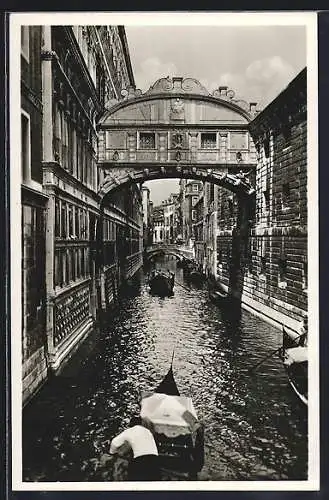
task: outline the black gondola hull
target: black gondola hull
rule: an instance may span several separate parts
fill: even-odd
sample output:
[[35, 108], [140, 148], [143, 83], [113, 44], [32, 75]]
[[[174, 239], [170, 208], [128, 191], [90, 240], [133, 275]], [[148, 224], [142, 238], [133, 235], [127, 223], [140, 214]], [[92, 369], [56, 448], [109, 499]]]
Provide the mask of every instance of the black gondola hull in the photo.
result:
[[167, 274], [160, 272], [156, 272], [150, 276], [149, 281], [149, 285], [152, 293], [164, 296], [173, 294], [174, 284], [174, 275]]
[[287, 363], [287, 356], [289, 356], [289, 351], [299, 347], [300, 348], [302, 347], [301, 342], [301, 336], [291, 336], [283, 327], [283, 334], [281, 355], [290, 385], [299, 398], [304, 404], [308, 405], [308, 360], [306, 360], [295, 362]]

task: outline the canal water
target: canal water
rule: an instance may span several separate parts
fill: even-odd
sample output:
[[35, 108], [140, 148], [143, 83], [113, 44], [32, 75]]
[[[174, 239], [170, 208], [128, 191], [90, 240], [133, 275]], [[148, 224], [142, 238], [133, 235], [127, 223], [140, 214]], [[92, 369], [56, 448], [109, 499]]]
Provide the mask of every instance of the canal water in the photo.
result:
[[162, 298], [150, 295], [146, 273], [141, 275], [140, 280], [127, 286], [117, 308], [107, 320], [103, 329], [89, 336], [60, 374], [47, 382], [23, 412], [23, 481], [112, 481], [114, 472], [108, 461], [109, 443], [113, 436], [126, 427], [132, 415], [138, 413], [141, 392], [152, 390], [161, 380], [169, 368], [173, 349], [175, 349], [174, 374], [180, 392], [192, 398], [198, 414], [205, 424], [205, 464], [198, 476], [199, 481], [246, 480], [307, 480], [307, 412], [290, 388], [279, 356], [270, 357], [251, 374], [247, 371], [259, 361], [281, 345], [281, 331], [243, 310], [240, 317], [231, 318], [209, 300], [207, 290], [188, 284], [184, 279], [182, 269], [176, 269], [176, 261], [168, 258], [156, 263], [177, 272], [174, 296]]

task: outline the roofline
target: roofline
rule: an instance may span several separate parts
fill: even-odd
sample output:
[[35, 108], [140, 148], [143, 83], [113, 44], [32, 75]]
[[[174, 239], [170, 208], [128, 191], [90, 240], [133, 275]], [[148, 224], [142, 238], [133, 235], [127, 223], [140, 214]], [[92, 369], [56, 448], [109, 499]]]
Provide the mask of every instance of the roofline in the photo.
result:
[[127, 67], [127, 69], [131, 85], [135, 88], [135, 81], [132, 67], [129, 49], [128, 43], [124, 26], [118, 26], [118, 32], [122, 43], [124, 55]]
[[268, 115], [275, 110], [278, 105], [279, 101], [283, 98], [283, 96], [290, 92], [295, 92], [295, 87], [301, 82], [305, 79], [306, 82], [307, 74], [307, 67], [304, 67], [288, 84], [266, 107], [261, 110], [249, 124], [249, 128], [252, 129], [256, 128], [262, 121], [264, 117]]

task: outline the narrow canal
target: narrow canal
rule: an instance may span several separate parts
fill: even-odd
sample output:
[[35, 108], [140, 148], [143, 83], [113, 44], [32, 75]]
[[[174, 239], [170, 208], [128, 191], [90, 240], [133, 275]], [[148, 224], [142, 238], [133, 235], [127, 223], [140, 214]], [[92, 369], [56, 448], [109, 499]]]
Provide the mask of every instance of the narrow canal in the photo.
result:
[[181, 393], [192, 397], [195, 406], [205, 425], [205, 464], [197, 479], [202, 480], [299, 480], [307, 478], [307, 413], [290, 388], [278, 355], [270, 357], [251, 376], [247, 370], [280, 345], [282, 332], [243, 310], [240, 318], [227, 319], [219, 307], [209, 301], [206, 289], [199, 289], [184, 282], [182, 270], [176, 268], [176, 261], [168, 259], [157, 264], [176, 271], [176, 283], [173, 297], [162, 298], [150, 295], [145, 275], [141, 276], [140, 282], [127, 288], [118, 309], [108, 321], [107, 327], [87, 339], [59, 376], [48, 382], [23, 412], [23, 481], [113, 481], [112, 468], [107, 466], [108, 443], [115, 434], [124, 429], [134, 413], [138, 413], [140, 393], [155, 387], [168, 370], [173, 348], [175, 348], [174, 374]]

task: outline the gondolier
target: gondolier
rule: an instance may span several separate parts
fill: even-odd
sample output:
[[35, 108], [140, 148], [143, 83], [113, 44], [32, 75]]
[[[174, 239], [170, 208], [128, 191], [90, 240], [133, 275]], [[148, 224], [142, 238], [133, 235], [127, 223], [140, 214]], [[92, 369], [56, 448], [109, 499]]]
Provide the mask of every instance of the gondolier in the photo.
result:
[[132, 417], [129, 428], [122, 432], [113, 439], [110, 446], [110, 455], [114, 455], [124, 448], [130, 448], [133, 454], [133, 458], [129, 464], [128, 473], [128, 481], [156, 481], [160, 480], [160, 470], [158, 460], [158, 451], [157, 446], [151, 431], [142, 425], [142, 420], [138, 417]]

